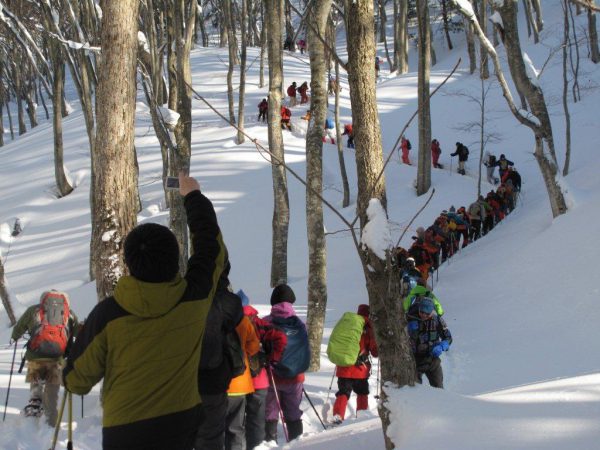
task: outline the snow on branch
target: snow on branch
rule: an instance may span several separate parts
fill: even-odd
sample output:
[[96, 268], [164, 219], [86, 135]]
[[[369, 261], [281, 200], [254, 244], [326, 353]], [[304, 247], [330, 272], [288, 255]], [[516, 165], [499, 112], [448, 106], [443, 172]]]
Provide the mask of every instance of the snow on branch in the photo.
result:
[[600, 12], [600, 7], [595, 5], [594, 4], [592, 0], [569, 0], [573, 3], [587, 9], [590, 9], [595, 12]]
[[376, 256], [382, 260], [386, 260], [386, 251], [391, 248], [391, 237], [387, 215], [379, 199], [374, 198], [369, 201], [369, 205], [367, 211], [368, 222], [364, 227], [361, 239], [361, 243], [372, 251]]
[[526, 70], [527, 75], [530, 81], [536, 88], [541, 89], [539, 82], [538, 75], [539, 77], [539, 71], [535, 67], [533, 63], [527, 53], [523, 52], [523, 58]]
[[67, 46], [69, 48], [76, 50], [81, 50], [81, 49], [89, 51], [97, 52], [101, 52], [101, 47], [91, 46], [88, 42], [82, 43], [62, 38], [62, 37], [52, 32], [48, 32], [48, 34]]

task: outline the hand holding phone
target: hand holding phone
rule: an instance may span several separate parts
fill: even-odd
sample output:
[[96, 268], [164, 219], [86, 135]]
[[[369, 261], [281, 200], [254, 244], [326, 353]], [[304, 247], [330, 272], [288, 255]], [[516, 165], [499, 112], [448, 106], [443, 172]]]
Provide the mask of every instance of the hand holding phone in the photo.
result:
[[170, 177], [170, 176], [166, 178], [165, 184], [165, 188], [168, 190], [179, 190], [180, 186], [179, 181], [179, 177]]

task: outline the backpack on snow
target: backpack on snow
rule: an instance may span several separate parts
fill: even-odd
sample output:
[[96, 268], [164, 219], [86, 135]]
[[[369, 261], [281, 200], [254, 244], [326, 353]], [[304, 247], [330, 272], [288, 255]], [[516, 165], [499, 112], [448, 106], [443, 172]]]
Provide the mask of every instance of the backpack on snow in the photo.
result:
[[282, 378], [293, 378], [307, 370], [310, 364], [310, 349], [307, 332], [305, 327], [301, 320], [296, 316], [292, 316], [288, 318], [272, 318], [272, 326], [286, 334], [287, 342], [280, 361], [275, 364], [273, 368], [274, 374]]
[[28, 343], [28, 348], [39, 355], [50, 358], [56, 358], [64, 356], [69, 338], [68, 325], [70, 314], [69, 302], [67, 294], [57, 291], [47, 291], [42, 294], [38, 311], [38, 319], [39, 323], [32, 332], [31, 338]]
[[347, 367], [355, 365], [360, 353], [360, 341], [365, 325], [365, 318], [358, 314], [351, 312], [346, 312], [336, 324], [331, 334], [327, 348], [327, 355], [330, 361], [336, 365], [342, 367]]

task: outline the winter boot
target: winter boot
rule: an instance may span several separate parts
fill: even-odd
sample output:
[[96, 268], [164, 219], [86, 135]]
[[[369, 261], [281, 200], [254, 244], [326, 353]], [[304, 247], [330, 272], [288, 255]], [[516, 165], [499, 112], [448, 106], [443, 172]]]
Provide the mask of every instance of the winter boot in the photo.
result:
[[23, 410], [23, 414], [27, 417], [42, 417], [44, 410], [43, 412], [42, 400], [38, 398], [33, 398], [29, 400], [29, 404], [25, 406]]
[[362, 394], [357, 396], [357, 411], [362, 410], [367, 410], [369, 409], [368, 400], [368, 395], [366, 395]]
[[340, 420], [344, 420], [347, 404], [348, 400], [347, 396], [342, 394], [342, 395], [337, 396], [334, 404], [333, 411], [334, 416], [339, 416]]
[[265, 441], [272, 441], [277, 442], [277, 429], [278, 421], [274, 420], [276, 421], [266, 421], [265, 428]]
[[291, 441], [297, 438], [303, 434], [303, 424], [302, 420], [299, 420], [295, 421], [286, 421], [286, 422], [288, 433], [289, 440]]

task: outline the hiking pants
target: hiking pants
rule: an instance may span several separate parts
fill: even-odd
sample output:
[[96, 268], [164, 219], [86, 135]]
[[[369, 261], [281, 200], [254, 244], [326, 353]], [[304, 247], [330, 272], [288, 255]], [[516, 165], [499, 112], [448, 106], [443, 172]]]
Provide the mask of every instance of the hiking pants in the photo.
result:
[[469, 232], [469, 239], [472, 241], [476, 240], [480, 237], [481, 229], [481, 220], [471, 219], [471, 222]]
[[58, 415], [57, 407], [59, 390], [61, 385], [61, 377], [62, 365], [60, 361], [53, 360], [45, 361], [34, 360], [32, 361], [27, 361], [27, 370], [26, 381], [30, 383], [30, 399], [37, 399], [41, 400], [46, 418], [46, 422], [51, 426], [55, 426]]
[[416, 359], [416, 363], [418, 379], [419, 383], [422, 383], [422, 375], [425, 374], [431, 386], [434, 387], [443, 389], [443, 373], [440, 358], [436, 357], [428, 356], [420, 358], [417, 354]]
[[228, 403], [226, 421], [225, 444], [225, 450], [246, 450], [245, 425], [245, 417], [246, 395], [233, 395], [228, 397]]
[[[291, 422], [300, 420], [302, 415], [302, 410], [300, 409], [300, 405], [302, 398], [303, 383], [297, 383], [289, 384], [279, 383], [277, 386], [277, 391], [284, 417], [286, 422]], [[277, 421], [279, 417], [279, 409], [273, 386], [271, 385], [268, 390], [266, 401], [266, 421]]]
[[495, 167], [487, 167], [487, 181], [491, 184], [496, 184], [494, 175]]
[[401, 150], [402, 152], [402, 162], [405, 164], [410, 165], [409, 154], [409, 150], [407, 149], [402, 148]]
[[261, 119], [263, 122], [266, 122], [267, 118], [267, 111], [266, 110], [264, 111], [260, 111], [259, 113], [258, 120], [260, 123]]
[[246, 446], [248, 450], [251, 450], [265, 440], [265, 410], [267, 393], [268, 389], [257, 389], [255, 392], [246, 396]]
[[367, 378], [362, 379], [342, 378], [338, 378], [338, 392], [336, 393], [336, 397], [343, 395], [349, 398], [353, 390], [357, 395], [369, 395], [369, 386]]
[[195, 445], [195, 450], [221, 450], [224, 448], [225, 436], [226, 418], [228, 406], [227, 394], [224, 392], [219, 394], [201, 394], [202, 402], [199, 413], [200, 417], [198, 431], [196, 436]]

